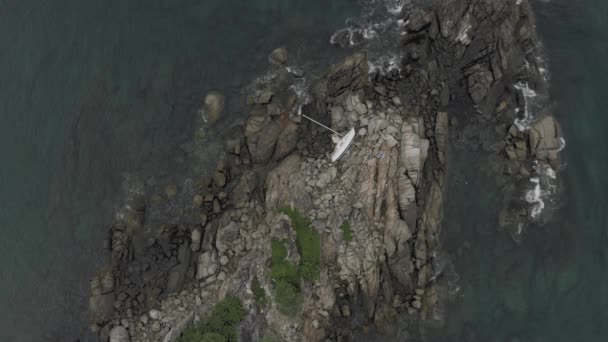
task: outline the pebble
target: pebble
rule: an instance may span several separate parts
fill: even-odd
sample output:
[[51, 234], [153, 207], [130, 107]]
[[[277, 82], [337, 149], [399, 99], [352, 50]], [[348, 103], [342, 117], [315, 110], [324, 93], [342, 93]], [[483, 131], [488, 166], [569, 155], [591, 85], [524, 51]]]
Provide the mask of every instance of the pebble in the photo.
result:
[[149, 313], [150, 318], [157, 320], [161, 318], [162, 317], [162, 313], [159, 311], [155, 309], [151, 309]]
[[341, 311], [342, 309], [342, 315], [345, 317], [350, 317], [351, 313], [350, 308], [348, 305], [343, 305]]
[[361, 136], [365, 136], [367, 134], [367, 130], [365, 128], [361, 128], [360, 130], [359, 128], [358, 135]]
[[155, 333], [156, 332], [160, 331], [161, 327], [160, 322], [156, 321], [152, 324], [152, 329]]
[[195, 208], [199, 208], [202, 205], [203, 201], [203, 197], [199, 194], [198, 194], [194, 196], [193, 201], [193, 205]]
[[224, 281], [226, 278], [226, 273], [224, 272], [220, 272], [217, 277], [218, 280], [220, 281]]
[[223, 255], [220, 258], [220, 262], [222, 266], [226, 266], [224, 265], [228, 264], [229, 260], [227, 256]]
[[312, 324], [315, 329], [317, 329], [319, 326], [319, 321], [315, 319], [316, 320], [313, 320]]
[[215, 214], [219, 214], [221, 211], [221, 207], [219, 202], [216, 198], [213, 202], [213, 211]]

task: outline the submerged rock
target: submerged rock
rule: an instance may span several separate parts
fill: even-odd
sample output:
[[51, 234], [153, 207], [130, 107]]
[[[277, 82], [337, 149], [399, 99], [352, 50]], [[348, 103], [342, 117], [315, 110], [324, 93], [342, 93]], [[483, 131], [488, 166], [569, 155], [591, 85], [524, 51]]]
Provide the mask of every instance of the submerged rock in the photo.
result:
[[288, 62], [288, 54], [286, 48], [282, 47], [276, 49], [271, 52], [268, 58], [271, 63], [277, 65], [282, 65]]
[[225, 106], [225, 97], [220, 93], [216, 91], [213, 91], [206, 94], [204, 101], [204, 105], [202, 111], [204, 117], [209, 124], [213, 124], [220, 118]]

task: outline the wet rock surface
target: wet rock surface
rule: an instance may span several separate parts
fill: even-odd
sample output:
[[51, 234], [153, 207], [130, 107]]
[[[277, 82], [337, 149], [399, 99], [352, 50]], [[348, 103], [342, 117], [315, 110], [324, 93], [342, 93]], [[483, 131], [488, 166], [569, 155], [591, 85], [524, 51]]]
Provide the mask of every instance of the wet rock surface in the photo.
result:
[[[404, 37], [394, 43], [406, 52], [398, 72], [389, 74], [370, 73], [367, 54], [358, 52], [331, 67], [307, 88], [308, 95], [295, 92], [293, 85], [302, 76], [284, 72], [246, 96], [248, 114], [240, 138], [231, 142], [212, 174], [169, 184], [157, 184], [128, 200], [109, 230], [110, 266], [91, 280], [90, 303], [91, 323], [106, 341], [175, 341], [184, 329], [201, 320], [218, 301], [230, 295], [241, 299], [249, 314], [240, 329], [242, 341], [257, 341], [269, 331], [283, 341], [352, 341], [366, 326], [390, 338], [403, 324], [412, 338], [424, 338], [426, 329], [443, 325], [442, 308], [449, 299], [435, 257], [439, 253], [445, 192], [451, 145], [482, 149], [495, 157], [496, 171], [506, 189], [515, 189], [524, 180], [535, 175], [530, 163], [558, 164], [561, 147], [559, 126], [551, 116], [544, 116], [523, 130], [513, 123], [522, 97], [508, 82], [539, 77], [525, 70], [523, 61], [536, 44], [533, 17], [527, 2], [449, 0], [428, 8], [402, 11]], [[318, 278], [299, 281], [303, 303], [296, 316], [282, 315], [275, 302], [277, 282], [270, 276], [271, 240], [285, 241], [288, 261], [297, 263], [304, 258], [294, 239], [296, 226], [280, 209], [294, 207], [307, 218], [318, 235], [321, 247]], [[331, 134], [297, 115], [301, 112], [340, 132], [354, 127], [356, 136], [348, 151], [334, 164], [328, 157], [333, 148]], [[522, 201], [506, 203], [499, 224], [506, 229], [530, 215]], [[280, 47], [268, 56], [273, 68], [283, 69], [288, 61], [288, 52]], [[251, 285], [254, 277], [262, 291], [271, 300], [267, 306], [257, 302]], [[224, 98], [205, 101], [207, 113], [222, 112]], [[505, 168], [518, 171], [503, 175]]]

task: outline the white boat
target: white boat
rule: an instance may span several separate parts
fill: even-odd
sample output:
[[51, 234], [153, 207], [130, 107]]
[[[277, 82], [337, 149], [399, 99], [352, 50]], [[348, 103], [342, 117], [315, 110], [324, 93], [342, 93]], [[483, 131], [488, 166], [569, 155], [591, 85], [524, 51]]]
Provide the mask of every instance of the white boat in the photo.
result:
[[334, 162], [338, 160], [344, 153], [347, 150], [355, 136], [355, 131], [352, 127], [347, 134], [342, 134], [334, 130], [311, 118], [303, 114], [300, 114], [301, 116], [318, 125], [334, 133], [335, 134], [332, 139], [336, 145], [331, 155], [331, 161]]
[[337, 143], [333, 152], [331, 155], [331, 160], [332, 162], [336, 162], [346, 151], [350, 145], [355, 136], [355, 132], [354, 128], [351, 128], [351, 129], [348, 133], [341, 137], [341, 138]]

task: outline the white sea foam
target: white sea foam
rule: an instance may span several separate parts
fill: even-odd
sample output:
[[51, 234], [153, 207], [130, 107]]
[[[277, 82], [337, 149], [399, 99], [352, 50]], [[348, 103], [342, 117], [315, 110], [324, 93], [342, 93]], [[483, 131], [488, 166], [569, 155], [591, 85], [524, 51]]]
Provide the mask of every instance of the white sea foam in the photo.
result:
[[368, 60], [369, 71], [370, 75], [376, 72], [383, 75], [391, 72], [394, 70], [401, 71], [401, 64], [402, 56], [397, 54], [391, 55], [383, 55], [376, 58], [372, 60]]
[[529, 130], [531, 123], [536, 119], [536, 115], [531, 108], [531, 103], [537, 95], [535, 91], [530, 88], [527, 82], [519, 82], [513, 86], [520, 91], [521, 91], [524, 98], [524, 111], [523, 118], [519, 118], [515, 119], [514, 123], [519, 130], [523, 132]]
[[530, 182], [534, 184], [533, 188], [527, 191], [525, 197], [526, 201], [532, 205], [531, 217], [534, 219], [538, 218], [542, 212], [545, 206], [542, 196], [543, 192], [540, 185], [540, 180], [537, 176], [530, 179]]
[[291, 113], [293, 114], [302, 115], [302, 110], [304, 106], [310, 103], [311, 99], [310, 95], [308, 92], [308, 83], [306, 79], [302, 78], [303, 79], [296, 80], [296, 82], [290, 86], [290, 89], [293, 90], [297, 97], [297, 103], [295, 107], [296, 113]]

